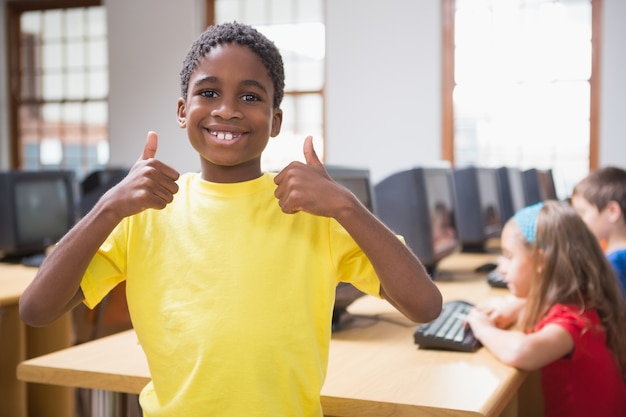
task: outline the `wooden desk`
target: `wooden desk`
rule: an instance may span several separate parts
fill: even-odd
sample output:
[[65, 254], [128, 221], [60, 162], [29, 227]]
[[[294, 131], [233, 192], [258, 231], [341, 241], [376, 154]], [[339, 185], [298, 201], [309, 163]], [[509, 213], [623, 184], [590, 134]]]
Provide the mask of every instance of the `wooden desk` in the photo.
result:
[[[27, 326], [20, 320], [18, 310], [18, 301], [24, 290], [35, 276], [36, 268], [0, 263], [0, 417], [21, 417], [32, 416], [43, 417], [54, 416], [65, 417], [73, 415], [74, 401], [73, 390], [67, 388], [32, 384], [17, 380], [16, 373], [17, 365], [24, 360], [71, 346], [72, 338], [71, 316], [68, 314], [50, 326], [43, 328], [34, 328]], [[48, 406], [55, 403], [54, 409]]]
[[[350, 308], [350, 313], [368, 316], [354, 322], [354, 327], [334, 334], [331, 342], [328, 375], [322, 391], [322, 402], [325, 413], [330, 416], [479, 416], [518, 415], [518, 391], [528, 375], [502, 364], [484, 349], [474, 353], [465, 353], [419, 350], [413, 342], [412, 335], [416, 325], [406, 319], [385, 301], [367, 296], [356, 301]], [[138, 393], [149, 382], [150, 377], [144, 354], [131, 330], [22, 362], [18, 368], [18, 378], [26, 381], [128, 393]], [[462, 298], [476, 303], [492, 295], [506, 295], [506, 290], [489, 288], [483, 276], [473, 280], [438, 283], [446, 299]]]

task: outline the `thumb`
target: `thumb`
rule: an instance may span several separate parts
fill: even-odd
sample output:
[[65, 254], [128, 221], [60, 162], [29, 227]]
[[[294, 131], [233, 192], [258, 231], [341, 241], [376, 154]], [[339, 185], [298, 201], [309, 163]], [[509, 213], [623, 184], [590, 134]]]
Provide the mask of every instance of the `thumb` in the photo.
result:
[[143, 152], [140, 158], [142, 160], [150, 159], [155, 157], [158, 145], [158, 137], [155, 131], [149, 131], [147, 137], [146, 142], [144, 147]]
[[324, 166], [320, 160], [317, 155], [316, 151], [314, 149], [313, 144], [313, 140], [312, 136], [307, 136], [305, 140], [303, 149], [305, 160], [307, 165], [314, 166]]

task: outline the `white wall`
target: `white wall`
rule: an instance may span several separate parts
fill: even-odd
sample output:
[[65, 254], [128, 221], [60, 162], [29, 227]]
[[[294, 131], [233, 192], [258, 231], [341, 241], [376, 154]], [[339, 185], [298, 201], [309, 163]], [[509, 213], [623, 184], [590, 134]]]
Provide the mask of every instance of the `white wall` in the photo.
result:
[[155, 130], [159, 136], [159, 148], [156, 156], [182, 172], [199, 170], [199, 158], [187, 140], [186, 131], [179, 128], [176, 119], [177, 101], [179, 97], [179, 74], [185, 54], [193, 41], [203, 29], [202, 24], [203, 17], [202, 0], [159, 1], [157, 7], [154, 0], [106, 0], [109, 36], [110, 89], [109, 110], [111, 153], [111, 165], [131, 166], [141, 154], [148, 130]]
[[[440, 82], [441, 46], [440, 2], [433, 0], [392, 0], [373, 2], [358, 0], [328, 0], [326, 4], [327, 42], [326, 162], [369, 167], [375, 181], [398, 169], [435, 161], [440, 158]], [[110, 128], [112, 165], [130, 165], [139, 157], [148, 129], [160, 133], [159, 157], [181, 171], [198, 170], [198, 158], [187, 141], [185, 132], [177, 127], [175, 116], [180, 67], [187, 49], [201, 30], [201, 0], [105, 0], [108, 10], [111, 83], [110, 88]], [[622, 0], [604, 0], [600, 135], [600, 163], [626, 166], [626, 118], [624, 112], [626, 93], [626, 25], [626, 2]], [[1, 59], [0, 67], [0, 169], [7, 166], [6, 96], [5, 71], [6, 59]], [[6, 0], [0, 0], [0, 19], [4, 22], [3, 7]], [[0, 45], [0, 56], [6, 55], [3, 41]]]
[[374, 182], [398, 170], [441, 159], [441, 15], [438, 1], [393, 0], [370, 2], [356, 0], [328, 1], [326, 3], [327, 57], [326, 110], [325, 120], [326, 126], [326, 162], [369, 167]]
[[604, 0], [603, 5], [604, 10], [603, 17], [601, 80], [600, 127], [600, 141], [599, 158], [601, 166], [614, 165], [626, 168], [626, 24], [626, 0]]

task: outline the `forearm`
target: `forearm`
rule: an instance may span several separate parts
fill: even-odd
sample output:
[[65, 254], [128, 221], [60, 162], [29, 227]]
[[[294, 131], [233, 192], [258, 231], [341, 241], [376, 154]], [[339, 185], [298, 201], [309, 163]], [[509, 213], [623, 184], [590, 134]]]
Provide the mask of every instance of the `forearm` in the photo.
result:
[[83, 297], [80, 287], [81, 280], [91, 260], [102, 243], [121, 219], [99, 202], [96, 207], [69, 231], [55, 246], [39, 269], [35, 278], [23, 293], [19, 303], [21, 317], [23, 321], [32, 326], [48, 325], [81, 302]]
[[369, 258], [381, 282], [381, 295], [385, 298], [401, 312], [415, 322], [428, 322], [437, 317], [441, 311], [442, 299], [440, 292], [419, 260], [406, 245], [379, 220], [363, 207], [352, 207], [345, 210], [336, 218], [349, 233]]
[[500, 329], [494, 326], [482, 324], [472, 324], [472, 330], [475, 336], [480, 340], [484, 347], [488, 349], [494, 356], [504, 363], [508, 365], [523, 369], [527, 368], [525, 350], [527, 334], [517, 331]]

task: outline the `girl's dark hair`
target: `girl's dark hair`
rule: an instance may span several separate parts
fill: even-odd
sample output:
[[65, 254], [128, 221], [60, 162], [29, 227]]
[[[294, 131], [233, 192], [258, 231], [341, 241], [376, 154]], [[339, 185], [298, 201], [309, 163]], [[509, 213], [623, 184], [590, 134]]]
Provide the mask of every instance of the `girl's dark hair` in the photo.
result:
[[233, 22], [208, 27], [193, 43], [184, 60], [182, 69], [180, 73], [180, 81], [181, 97], [186, 98], [191, 74], [197, 67], [200, 60], [210, 53], [211, 49], [216, 46], [233, 42], [251, 49], [261, 60], [266, 68], [274, 86], [273, 106], [275, 109], [279, 108], [284, 95], [285, 80], [283, 60], [278, 49], [272, 41], [249, 25]]
[[534, 244], [525, 243], [535, 256], [538, 272], [537, 281], [532, 283], [524, 315], [520, 323], [521, 328], [526, 331], [531, 331], [554, 304], [564, 304], [577, 306], [581, 309], [596, 309], [606, 333], [606, 345], [613, 353], [622, 373], [626, 378], [626, 306], [618, 281], [610, 264], [601, 248], [597, 239], [574, 209], [566, 203], [557, 201], [546, 201], [537, 218], [536, 239]]

